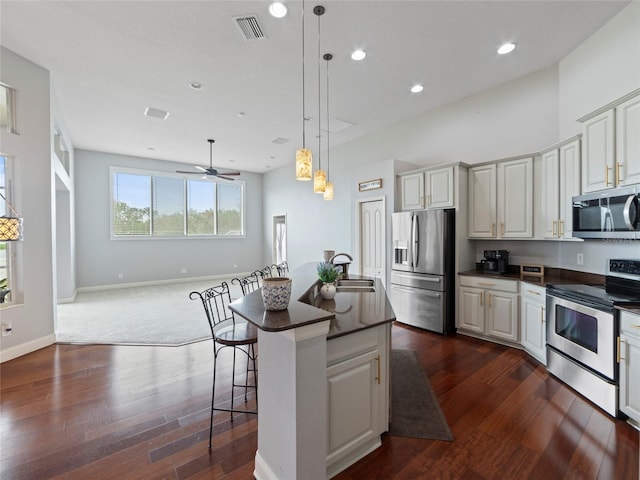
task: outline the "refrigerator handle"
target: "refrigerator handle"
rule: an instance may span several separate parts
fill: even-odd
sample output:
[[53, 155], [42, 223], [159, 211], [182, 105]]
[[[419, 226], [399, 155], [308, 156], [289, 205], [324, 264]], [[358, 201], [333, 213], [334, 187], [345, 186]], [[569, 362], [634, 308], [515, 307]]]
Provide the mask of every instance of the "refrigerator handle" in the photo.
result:
[[412, 218], [412, 228], [411, 237], [413, 242], [412, 257], [412, 266], [416, 269], [418, 261], [419, 241], [418, 234], [419, 229], [418, 228], [418, 218], [415, 214]]

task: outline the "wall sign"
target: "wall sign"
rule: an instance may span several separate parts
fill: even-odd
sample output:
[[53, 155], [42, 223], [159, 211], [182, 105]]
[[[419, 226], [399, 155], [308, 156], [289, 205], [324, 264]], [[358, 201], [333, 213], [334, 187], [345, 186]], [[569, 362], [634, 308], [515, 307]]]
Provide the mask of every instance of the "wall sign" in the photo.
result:
[[360, 182], [359, 185], [359, 191], [364, 191], [383, 188], [382, 187], [382, 179], [374, 179], [376, 180], [371, 180], [364, 182]]

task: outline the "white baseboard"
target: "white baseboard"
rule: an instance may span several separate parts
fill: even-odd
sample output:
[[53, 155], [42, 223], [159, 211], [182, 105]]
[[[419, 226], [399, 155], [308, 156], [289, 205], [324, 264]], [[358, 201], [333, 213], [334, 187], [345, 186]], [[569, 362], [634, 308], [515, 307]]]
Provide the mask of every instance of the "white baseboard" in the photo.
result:
[[2, 363], [46, 347], [56, 343], [56, 339], [55, 334], [52, 334], [42, 337], [23, 343], [10, 348], [1, 350], [0, 353], [0, 363]]
[[113, 284], [85, 287], [81, 287], [76, 290], [76, 292], [83, 292], [98, 291], [148, 286], [171, 284], [184, 283], [203, 281], [227, 279], [237, 277], [241, 277], [249, 274], [252, 272], [236, 272], [230, 274], [194, 277], [160, 280], [155, 280], [140, 282], [135, 282], [119, 284]]
[[57, 304], [75, 303], [74, 302], [77, 294], [79, 290], [75, 289], [72, 296], [70, 297], [62, 298], [58, 298], [57, 300]]

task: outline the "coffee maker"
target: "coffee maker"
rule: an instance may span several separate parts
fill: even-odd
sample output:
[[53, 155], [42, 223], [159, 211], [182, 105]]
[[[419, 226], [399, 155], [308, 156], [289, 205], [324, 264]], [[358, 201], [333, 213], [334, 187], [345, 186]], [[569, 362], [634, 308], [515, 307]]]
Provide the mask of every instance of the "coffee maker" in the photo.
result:
[[484, 257], [481, 262], [482, 273], [500, 274], [507, 273], [509, 252], [506, 250], [484, 250]]

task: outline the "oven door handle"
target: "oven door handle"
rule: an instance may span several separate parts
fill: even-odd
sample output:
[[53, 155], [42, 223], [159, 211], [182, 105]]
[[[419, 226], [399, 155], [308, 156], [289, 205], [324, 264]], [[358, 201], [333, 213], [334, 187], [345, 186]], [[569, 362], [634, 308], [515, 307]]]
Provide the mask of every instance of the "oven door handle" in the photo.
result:
[[[623, 211], [623, 217], [626, 225], [628, 229], [632, 231], [636, 229], [638, 221], [639, 212], [638, 214], [639, 207], [638, 202], [636, 195], [630, 195], [627, 199], [624, 206]], [[631, 210], [633, 204], [635, 207], [635, 218], [631, 219]]]

